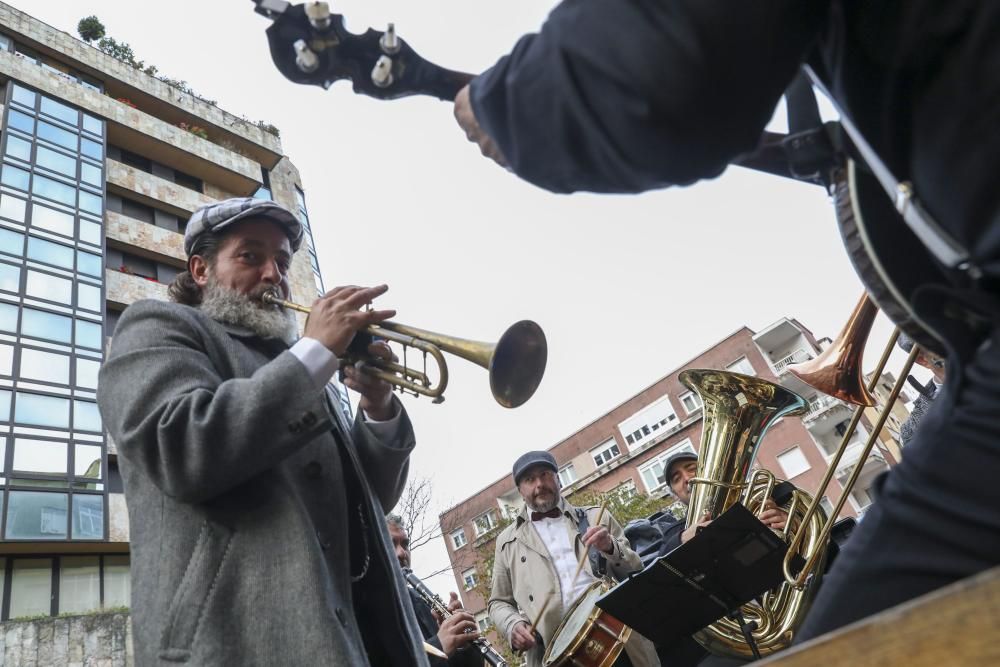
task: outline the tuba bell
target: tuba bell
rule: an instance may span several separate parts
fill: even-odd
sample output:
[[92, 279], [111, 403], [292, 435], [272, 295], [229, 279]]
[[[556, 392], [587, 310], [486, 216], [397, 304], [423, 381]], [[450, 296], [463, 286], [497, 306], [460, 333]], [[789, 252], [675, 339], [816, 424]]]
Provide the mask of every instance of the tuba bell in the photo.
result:
[[[706, 515], [713, 520], [736, 502], [740, 502], [759, 517], [775, 486], [774, 474], [751, 468], [766, 430], [782, 416], [803, 414], [809, 405], [804, 398], [772, 382], [727, 371], [692, 369], [681, 372], [679, 380], [702, 398], [703, 405], [703, 424], [697, 474], [691, 481], [691, 494], [687, 517], [689, 528]], [[821, 578], [815, 575], [804, 588], [796, 588], [786, 583], [762, 596], [760, 603], [748, 603], [740, 609], [746, 620], [757, 625], [753, 635], [761, 656], [766, 656], [787, 647], [804, 618]], [[802, 531], [804, 511], [811, 503], [811, 495], [796, 489], [784, 507], [789, 517], [781, 536], [787, 543], [791, 534], [802, 534], [804, 538], [801, 550], [824, 558], [826, 546], [818, 540], [824, 518], [820, 509], [806, 522]], [[726, 617], [694, 634], [695, 639], [712, 654], [748, 659], [754, 657], [738, 623]]]

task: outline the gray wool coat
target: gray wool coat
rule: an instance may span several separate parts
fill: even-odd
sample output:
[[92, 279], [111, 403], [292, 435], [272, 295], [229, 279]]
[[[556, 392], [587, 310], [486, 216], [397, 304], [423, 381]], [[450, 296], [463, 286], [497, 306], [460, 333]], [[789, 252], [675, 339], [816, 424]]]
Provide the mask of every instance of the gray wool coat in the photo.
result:
[[[137, 665], [326, 665], [363, 666], [368, 664], [427, 665], [420, 633], [385, 527], [383, 508], [394, 506], [403, 488], [415, 436], [404, 412], [392, 441], [382, 443], [361, 419], [349, 427], [337, 403], [317, 387], [303, 364], [278, 341], [260, 339], [244, 329], [215, 322], [196, 308], [149, 299], [130, 306], [122, 316], [100, 376], [98, 400], [104, 422], [118, 449], [131, 525], [134, 646]], [[368, 574], [352, 586], [350, 575], [360, 572], [368, 552]]]

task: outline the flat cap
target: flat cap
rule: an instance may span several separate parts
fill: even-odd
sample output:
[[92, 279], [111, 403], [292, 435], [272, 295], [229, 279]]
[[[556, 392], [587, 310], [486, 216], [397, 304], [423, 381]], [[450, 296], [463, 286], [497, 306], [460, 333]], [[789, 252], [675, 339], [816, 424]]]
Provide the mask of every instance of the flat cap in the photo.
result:
[[299, 249], [303, 236], [303, 226], [293, 213], [273, 201], [248, 197], [243, 198], [232, 198], [205, 205], [196, 210], [189, 220], [185, 229], [184, 246], [186, 254], [190, 257], [198, 239], [205, 233], [217, 233], [236, 222], [250, 218], [261, 218], [272, 222], [281, 227], [288, 237], [293, 253]]
[[673, 454], [666, 460], [663, 468], [664, 482], [669, 485], [671, 469], [676, 463], [689, 460], [697, 461], [699, 457], [695, 453], [685, 450]]
[[548, 451], [530, 451], [519, 457], [514, 463], [512, 472], [515, 485], [519, 484], [519, 479], [528, 468], [540, 464], [550, 468], [554, 472], [558, 472], [558, 467], [554, 458]]

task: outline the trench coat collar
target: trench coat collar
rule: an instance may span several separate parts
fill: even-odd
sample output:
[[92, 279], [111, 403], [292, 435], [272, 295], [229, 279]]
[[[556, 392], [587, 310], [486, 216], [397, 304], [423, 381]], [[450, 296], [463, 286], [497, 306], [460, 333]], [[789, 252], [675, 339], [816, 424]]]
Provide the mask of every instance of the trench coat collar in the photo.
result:
[[[547, 560], [551, 561], [551, 556], [545, 544], [538, 533], [534, 528], [530, 519], [530, 510], [526, 502], [517, 516], [514, 537], [526, 547], [540, 554]], [[561, 496], [557, 506], [562, 512], [563, 516], [570, 520], [565, 525], [570, 542], [574, 547], [574, 551], [578, 554], [583, 542], [578, 532], [579, 520], [576, 513], [576, 508]]]

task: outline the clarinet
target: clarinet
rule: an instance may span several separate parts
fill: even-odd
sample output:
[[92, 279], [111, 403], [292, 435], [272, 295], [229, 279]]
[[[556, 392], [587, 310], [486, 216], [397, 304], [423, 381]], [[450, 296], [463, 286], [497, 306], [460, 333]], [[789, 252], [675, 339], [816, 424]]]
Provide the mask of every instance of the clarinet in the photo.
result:
[[[409, 568], [403, 568], [403, 572], [408, 583], [414, 590], [432, 609], [436, 611], [444, 618], [452, 616], [453, 614], [439, 596], [431, 591]], [[486, 639], [481, 637], [472, 643], [479, 651], [487, 662], [494, 667], [508, 667], [508, 664], [503, 657]], [[471, 628], [467, 629], [466, 633], [472, 632]]]

